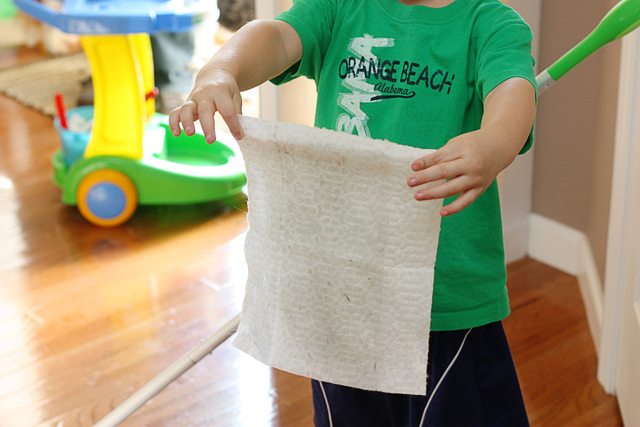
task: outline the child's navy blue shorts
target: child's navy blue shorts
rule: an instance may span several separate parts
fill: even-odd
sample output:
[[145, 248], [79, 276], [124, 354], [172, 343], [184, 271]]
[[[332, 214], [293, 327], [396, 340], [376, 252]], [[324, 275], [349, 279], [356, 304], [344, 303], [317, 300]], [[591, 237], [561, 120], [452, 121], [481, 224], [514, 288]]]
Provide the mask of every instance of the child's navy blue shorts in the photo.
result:
[[[529, 426], [528, 420], [517, 376], [503, 327], [500, 321], [469, 330], [434, 332], [430, 333], [427, 391], [427, 396], [415, 396], [368, 391], [322, 382], [332, 416], [333, 427], [503, 427]], [[328, 414], [320, 383], [314, 380], [312, 386], [314, 409], [314, 422], [317, 427], [330, 427]], [[422, 426], [420, 424], [426, 404], [433, 394]], [[439, 386], [434, 395], [434, 388], [441, 379]], [[442, 374], [451, 366], [444, 379]], [[459, 350], [458, 358], [451, 364]]]

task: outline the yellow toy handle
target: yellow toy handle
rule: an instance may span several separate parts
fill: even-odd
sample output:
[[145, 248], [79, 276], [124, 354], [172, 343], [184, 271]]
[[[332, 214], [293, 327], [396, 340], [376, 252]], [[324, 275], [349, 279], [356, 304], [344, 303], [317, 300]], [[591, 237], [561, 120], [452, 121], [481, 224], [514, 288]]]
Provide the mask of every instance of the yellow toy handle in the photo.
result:
[[153, 66], [150, 40], [148, 34], [131, 34], [127, 35], [89, 35], [81, 37], [81, 43], [91, 65], [94, 91], [94, 120], [90, 140], [85, 153], [85, 158], [105, 155], [141, 159], [143, 154], [142, 144], [144, 127], [155, 111], [155, 102], [153, 98], [145, 99], [145, 95], [153, 90]]

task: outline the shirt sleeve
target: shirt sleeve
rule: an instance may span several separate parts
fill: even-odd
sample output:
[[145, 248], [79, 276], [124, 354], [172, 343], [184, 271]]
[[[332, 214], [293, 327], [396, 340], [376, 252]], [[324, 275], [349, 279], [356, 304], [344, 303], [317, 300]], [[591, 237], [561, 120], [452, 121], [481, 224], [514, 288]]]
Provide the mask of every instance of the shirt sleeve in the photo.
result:
[[329, 44], [336, 14], [336, 0], [294, 0], [293, 7], [274, 18], [290, 24], [298, 34], [302, 43], [302, 57], [300, 61], [281, 74], [270, 80], [275, 84], [282, 84], [303, 75], [318, 82], [323, 60]]
[[[476, 65], [476, 90], [483, 102], [489, 93], [504, 81], [513, 78], [522, 78], [530, 82], [536, 91], [536, 103], [537, 101], [537, 89], [534, 72], [534, 62], [531, 52], [532, 33], [529, 27], [515, 11], [509, 9], [506, 16], [502, 16], [499, 22], [494, 21], [488, 37], [480, 42], [483, 44], [479, 47]], [[533, 127], [519, 154], [527, 152], [533, 145]]]

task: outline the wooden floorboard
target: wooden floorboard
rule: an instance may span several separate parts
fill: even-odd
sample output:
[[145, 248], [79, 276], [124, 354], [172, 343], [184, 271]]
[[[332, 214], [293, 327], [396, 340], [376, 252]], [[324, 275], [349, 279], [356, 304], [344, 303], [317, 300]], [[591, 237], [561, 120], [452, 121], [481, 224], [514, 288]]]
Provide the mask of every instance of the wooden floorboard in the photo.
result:
[[[73, 207], [63, 206], [51, 178], [50, 158], [59, 145], [50, 119], [6, 97], [0, 96], [0, 409], [0, 425], [10, 427], [41, 426], [89, 426], [187, 350], [191, 348], [240, 310], [246, 273], [243, 267], [243, 241], [247, 228], [244, 211], [225, 211], [216, 203], [187, 207], [142, 207], [131, 222], [119, 229], [105, 230], [88, 225]], [[595, 353], [575, 278], [527, 258], [509, 266], [509, 284], [513, 313], [505, 322], [533, 426], [621, 426], [615, 399], [605, 394], [597, 382]], [[129, 418], [124, 426], [308, 426], [312, 424], [309, 384], [305, 379], [264, 367], [226, 343]], [[26, 49], [0, 52], [0, 68], [41, 58], [40, 53]]]

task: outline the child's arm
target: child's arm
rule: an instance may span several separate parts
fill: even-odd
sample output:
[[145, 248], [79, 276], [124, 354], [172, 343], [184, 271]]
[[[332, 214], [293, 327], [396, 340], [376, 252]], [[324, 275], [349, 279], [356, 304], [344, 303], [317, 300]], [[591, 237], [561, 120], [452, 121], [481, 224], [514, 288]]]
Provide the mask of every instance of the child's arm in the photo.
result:
[[194, 122], [199, 119], [207, 142], [211, 143], [216, 140], [214, 120], [215, 111], [220, 114], [236, 139], [242, 139], [242, 131], [236, 115], [241, 113], [241, 91], [254, 87], [280, 74], [300, 60], [302, 53], [302, 44], [296, 31], [287, 23], [275, 20], [262, 20], [249, 23], [237, 32], [213, 57], [197, 74], [193, 90], [184, 104], [170, 113], [169, 124], [174, 135], [180, 135], [180, 122], [187, 135], [193, 135], [195, 131]]
[[426, 200], [458, 196], [456, 200], [442, 208], [441, 215], [445, 216], [459, 212], [479, 197], [492, 183], [500, 171], [504, 169], [514, 160], [531, 130], [535, 114], [535, 94], [533, 86], [527, 80], [520, 78], [512, 78], [498, 85], [485, 99], [483, 119], [479, 130], [467, 133], [451, 139], [447, 144], [435, 152], [414, 161], [411, 166], [414, 172], [407, 180], [409, 187], [415, 187], [429, 182], [446, 179], [442, 184], [429, 188], [417, 188], [414, 194], [415, 200]]

